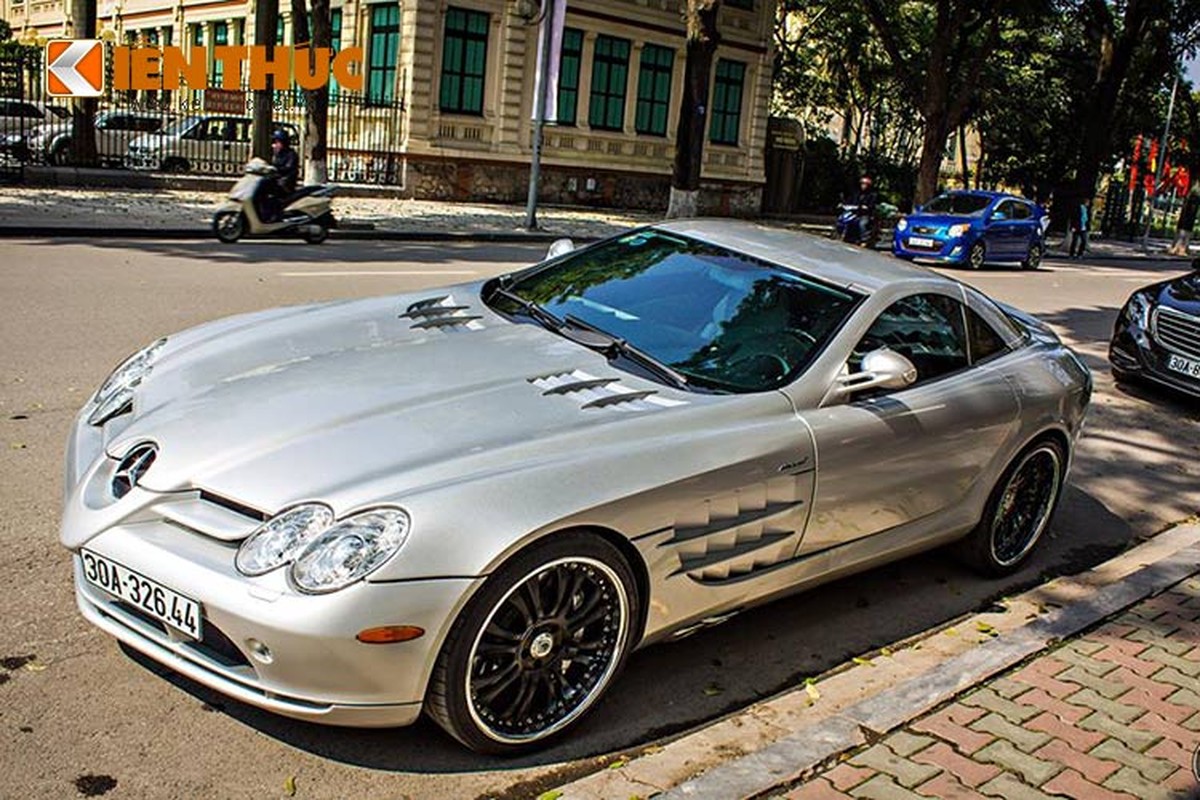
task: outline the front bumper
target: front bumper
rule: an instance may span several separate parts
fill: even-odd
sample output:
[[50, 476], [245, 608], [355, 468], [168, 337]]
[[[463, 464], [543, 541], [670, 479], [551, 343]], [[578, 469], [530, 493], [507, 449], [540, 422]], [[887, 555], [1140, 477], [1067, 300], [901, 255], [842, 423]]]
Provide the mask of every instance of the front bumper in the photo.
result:
[[1200, 398], [1200, 381], [1167, 368], [1169, 352], [1161, 346], [1145, 331], [1122, 314], [1110, 343], [1108, 357], [1115, 371], [1120, 375], [1145, 379], [1161, 385]]
[[[942, 263], [960, 263], [965, 261], [970, 244], [962, 237], [946, 238], [934, 235], [924, 236], [907, 231], [903, 232], [896, 231], [893, 238], [893, 254], [902, 258], [927, 260]], [[933, 242], [930, 246], [914, 245], [911, 241], [913, 235]]]
[[[77, 419], [67, 450], [62, 541], [73, 553], [76, 601], [85, 618], [139, 652], [206, 687], [246, 703], [284, 716], [329, 724], [372, 727], [407, 725], [419, 715], [431, 670], [449, 627], [483, 578], [450, 578], [388, 582], [361, 582], [325, 595], [305, 595], [289, 587], [283, 567], [258, 577], [243, 576], [233, 564], [240, 541], [258, 522], [196, 491], [157, 493], [136, 486], [118, 501], [107, 491], [116, 461], [105, 456], [102, 431], [85, 423], [86, 408]], [[203, 638], [195, 641], [84, 579], [79, 552], [85, 548], [199, 603]], [[364, 644], [354, 638], [361, 630], [382, 625], [415, 625], [426, 631], [419, 639], [393, 644]], [[261, 648], [251, 642], [267, 646], [270, 656], [264, 659]]]

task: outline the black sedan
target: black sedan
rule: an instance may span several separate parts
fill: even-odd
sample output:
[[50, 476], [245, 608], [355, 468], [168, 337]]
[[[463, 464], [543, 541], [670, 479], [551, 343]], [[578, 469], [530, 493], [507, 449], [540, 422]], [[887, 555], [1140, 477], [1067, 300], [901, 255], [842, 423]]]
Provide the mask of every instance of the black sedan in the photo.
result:
[[1142, 378], [1200, 397], [1200, 257], [1192, 262], [1192, 271], [1179, 277], [1140, 288], [1131, 295], [1120, 312], [1109, 348], [1109, 358], [1115, 377], [1119, 380]]

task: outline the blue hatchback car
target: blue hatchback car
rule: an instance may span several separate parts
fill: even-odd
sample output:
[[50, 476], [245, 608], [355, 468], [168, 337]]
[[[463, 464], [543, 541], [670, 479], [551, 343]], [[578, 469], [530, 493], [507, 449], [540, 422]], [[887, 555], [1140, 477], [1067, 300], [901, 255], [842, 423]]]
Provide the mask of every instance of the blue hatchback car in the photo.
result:
[[1048, 221], [1045, 210], [1037, 204], [1010, 194], [986, 191], [950, 191], [936, 197], [913, 213], [898, 220], [894, 228], [893, 251], [896, 256], [909, 260], [918, 259], [946, 263], [964, 264], [976, 270], [987, 263], [1015, 263], [1032, 270], [1040, 265], [1045, 246], [1045, 231]]

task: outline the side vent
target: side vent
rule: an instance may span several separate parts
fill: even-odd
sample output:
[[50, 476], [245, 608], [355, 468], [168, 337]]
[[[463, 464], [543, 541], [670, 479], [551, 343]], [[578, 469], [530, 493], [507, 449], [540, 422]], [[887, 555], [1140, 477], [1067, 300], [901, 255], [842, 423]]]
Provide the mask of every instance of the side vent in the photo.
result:
[[409, 305], [404, 313], [399, 314], [399, 318], [412, 320], [411, 329], [467, 329], [474, 330], [481, 329], [482, 325], [478, 321], [483, 318], [477, 314], [469, 314], [470, 306], [456, 304], [451, 296], [444, 295], [415, 302]]
[[567, 372], [557, 372], [528, 379], [529, 383], [541, 390], [545, 397], [568, 397], [576, 402], [581, 410], [613, 409], [627, 411], [643, 411], [658, 410], [686, 404], [686, 402], [663, 397], [654, 389], [637, 390], [623, 385], [620, 377], [598, 377], [578, 369]]

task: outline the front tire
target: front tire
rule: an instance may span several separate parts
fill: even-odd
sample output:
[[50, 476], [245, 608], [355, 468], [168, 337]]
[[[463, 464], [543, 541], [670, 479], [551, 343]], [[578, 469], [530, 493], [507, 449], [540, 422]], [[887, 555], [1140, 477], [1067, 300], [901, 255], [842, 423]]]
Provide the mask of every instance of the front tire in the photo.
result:
[[966, 263], [969, 268], [973, 270], [979, 270], [985, 265], [986, 259], [986, 250], [983, 242], [977, 241], [972, 246], [968, 252]]
[[596, 536], [581, 531], [557, 534], [518, 555], [489, 578], [456, 621], [437, 659], [426, 700], [426, 710], [441, 727], [469, 748], [482, 753], [512, 755], [538, 748], [575, 725], [603, 694], [623, 666], [634, 640], [640, 601], [631, 568], [615, 546]]
[[247, 222], [245, 215], [240, 211], [224, 210], [216, 213], [213, 220], [213, 229], [217, 237], [222, 243], [231, 244], [237, 242], [245, 233]]
[[314, 224], [316, 225], [306, 227], [302, 234], [305, 241], [309, 244], [317, 245], [322, 243], [327, 239], [329, 231], [325, 225], [321, 224]]
[[1044, 438], [1036, 441], [1021, 452], [1007, 468], [991, 494], [980, 522], [961, 544], [960, 553], [968, 564], [985, 575], [997, 577], [1014, 573], [1028, 557], [1046, 529], [1058, 503], [1065, 474], [1066, 457], [1061, 446], [1052, 439]]

